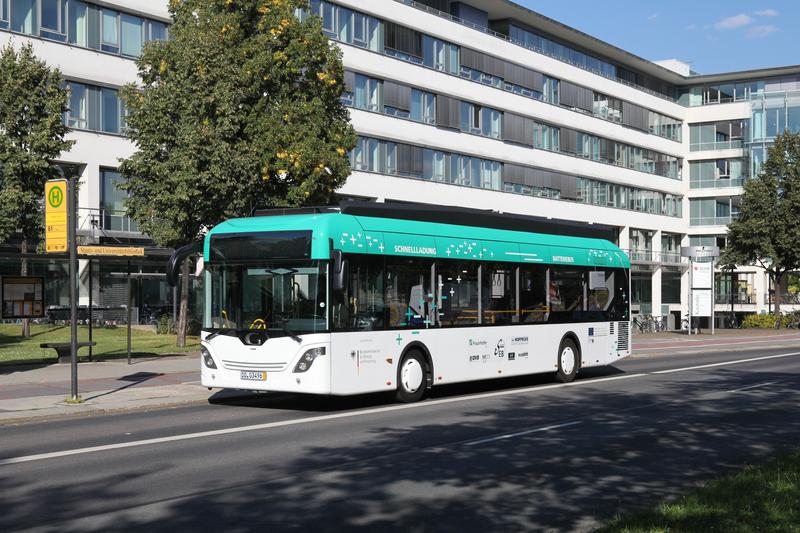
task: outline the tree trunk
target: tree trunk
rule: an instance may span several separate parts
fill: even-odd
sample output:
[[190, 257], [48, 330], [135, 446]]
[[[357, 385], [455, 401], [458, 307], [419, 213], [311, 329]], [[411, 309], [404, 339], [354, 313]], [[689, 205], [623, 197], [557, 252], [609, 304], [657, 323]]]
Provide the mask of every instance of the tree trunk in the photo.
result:
[[783, 275], [784, 274], [776, 270], [774, 277], [775, 290], [774, 291], [774, 310], [776, 319], [775, 324], [775, 329], [780, 329], [782, 324], [780, 312], [781, 300], [780, 287], [780, 283]]
[[[27, 252], [27, 238], [23, 237], [21, 245], [21, 251], [22, 255], [21, 260], [21, 276], [26, 276], [28, 273], [28, 261], [24, 256]], [[30, 320], [26, 318], [22, 318], [22, 334], [23, 338], [31, 338], [30, 327]]]
[[183, 260], [181, 267], [181, 279], [180, 298], [178, 322], [176, 326], [177, 332], [177, 338], [176, 345], [179, 347], [185, 347], [186, 343], [186, 335], [188, 323], [188, 306], [189, 284], [189, 258]]

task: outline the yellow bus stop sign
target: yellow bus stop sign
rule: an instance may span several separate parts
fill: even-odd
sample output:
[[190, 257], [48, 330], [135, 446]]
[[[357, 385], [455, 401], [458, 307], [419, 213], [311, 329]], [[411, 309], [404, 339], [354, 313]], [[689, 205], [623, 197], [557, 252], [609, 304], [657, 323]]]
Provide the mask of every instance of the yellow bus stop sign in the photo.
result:
[[68, 186], [66, 180], [51, 180], [46, 182], [45, 187], [45, 250], [48, 253], [64, 253], [68, 251], [68, 225], [67, 194]]

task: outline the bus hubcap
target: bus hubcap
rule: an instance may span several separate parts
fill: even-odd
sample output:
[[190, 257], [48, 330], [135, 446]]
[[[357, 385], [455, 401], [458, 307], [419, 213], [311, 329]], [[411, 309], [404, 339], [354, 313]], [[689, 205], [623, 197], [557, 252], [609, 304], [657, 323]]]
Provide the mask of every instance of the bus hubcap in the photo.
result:
[[574, 353], [571, 347], [567, 347], [562, 350], [561, 356], [561, 365], [562, 371], [566, 374], [571, 374], [574, 370], [575, 362]]
[[401, 373], [401, 382], [406, 391], [413, 393], [417, 391], [422, 384], [423, 378], [423, 371], [421, 366], [418, 361], [414, 359], [409, 359], [403, 366]]

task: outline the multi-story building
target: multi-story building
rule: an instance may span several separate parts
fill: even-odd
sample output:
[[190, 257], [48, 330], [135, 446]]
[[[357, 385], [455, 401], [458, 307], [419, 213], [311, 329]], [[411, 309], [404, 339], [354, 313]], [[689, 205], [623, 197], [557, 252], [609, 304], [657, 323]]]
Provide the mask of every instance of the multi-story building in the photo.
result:
[[[339, 193], [348, 197], [455, 205], [572, 220], [617, 227], [619, 246], [629, 251], [632, 262], [632, 298], [637, 312], [669, 316], [676, 325], [687, 308], [688, 268], [680, 256], [680, 246], [724, 244], [727, 223], [737, 214], [743, 181], [757, 172], [770, 141], [784, 129], [800, 130], [800, 66], [708, 75], [696, 74], [678, 60], [653, 63], [506, 0], [369, 0], [313, 1], [309, 11], [322, 17], [323, 32], [342, 49], [345, 69], [345, 100], [359, 138], [351, 157], [353, 173]], [[130, 154], [133, 147], [119, 132], [124, 116], [114, 90], [136, 78], [135, 58], [145, 40], [167, 37], [166, 2], [151, 0], [0, 0], [0, 43], [28, 40], [47, 62], [60, 67], [72, 91], [70, 114], [65, 117], [78, 144], [62, 158], [64, 165], [78, 170], [82, 181], [79, 203], [83, 228], [98, 227], [100, 238], [141, 239], [134, 224], [124, 216], [123, 197], [115, 186], [117, 160]], [[764, 271], [753, 267], [716, 274], [718, 314], [758, 312], [770, 307], [770, 287]], [[160, 286], [151, 297], [165, 299], [165, 289]]]

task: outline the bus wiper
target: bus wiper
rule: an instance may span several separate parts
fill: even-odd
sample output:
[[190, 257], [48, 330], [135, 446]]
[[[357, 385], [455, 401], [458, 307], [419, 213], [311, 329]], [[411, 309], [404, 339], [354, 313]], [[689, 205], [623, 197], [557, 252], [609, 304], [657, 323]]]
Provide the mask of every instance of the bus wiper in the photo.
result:
[[211, 327], [204, 330], [207, 331], [212, 331], [204, 340], [209, 341], [215, 337], [222, 334], [224, 335], [228, 335], [232, 332], [237, 331], [234, 329], [226, 328], [214, 329], [213, 332]]
[[288, 336], [294, 340], [299, 344], [302, 344], [302, 339], [295, 333], [287, 327], [288, 319], [284, 319], [280, 327]]

